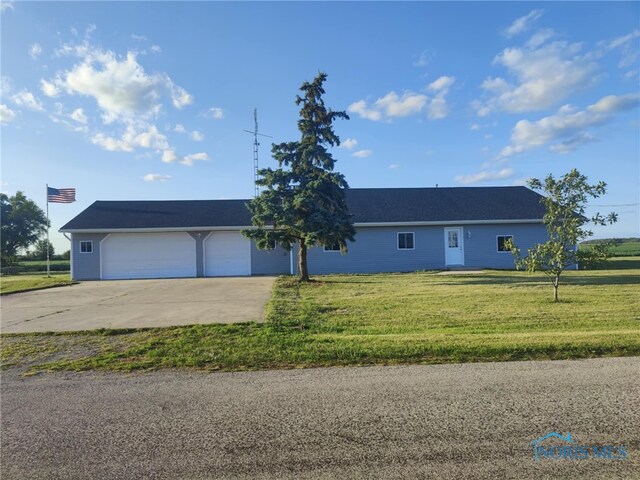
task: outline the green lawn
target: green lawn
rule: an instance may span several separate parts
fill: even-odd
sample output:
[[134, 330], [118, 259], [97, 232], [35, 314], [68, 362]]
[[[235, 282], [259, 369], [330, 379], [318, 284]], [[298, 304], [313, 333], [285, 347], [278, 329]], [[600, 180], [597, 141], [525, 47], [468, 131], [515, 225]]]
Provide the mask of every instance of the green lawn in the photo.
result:
[[640, 355], [640, 259], [619, 259], [620, 262], [633, 262], [633, 269], [567, 272], [560, 288], [560, 303], [553, 304], [551, 287], [543, 276], [511, 271], [490, 271], [474, 275], [438, 275], [431, 273], [368, 275], [339, 275], [316, 277], [316, 282], [302, 286], [287, 276], [278, 280], [267, 308], [267, 320], [265, 324], [207, 325], [139, 330], [112, 330], [64, 334], [2, 335], [2, 360], [5, 365], [21, 365], [31, 370], [126, 370], [182, 367], [212, 370], [237, 370], [318, 366], [552, 359], [606, 356]]
[[67, 273], [62, 274], [52, 273], [50, 277], [40, 274], [23, 274], [12, 276], [4, 276], [0, 277], [0, 295], [41, 289], [69, 285], [76, 283], [70, 280], [70, 275]]

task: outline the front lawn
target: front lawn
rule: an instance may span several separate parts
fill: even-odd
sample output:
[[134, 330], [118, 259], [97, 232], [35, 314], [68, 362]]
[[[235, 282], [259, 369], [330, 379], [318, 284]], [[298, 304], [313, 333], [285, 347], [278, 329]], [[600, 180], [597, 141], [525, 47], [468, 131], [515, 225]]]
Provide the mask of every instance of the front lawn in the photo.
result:
[[0, 294], [16, 293], [54, 287], [69, 285], [75, 283], [70, 278], [70, 274], [56, 274], [52, 273], [51, 277], [47, 277], [46, 274], [32, 275], [26, 274], [10, 276], [4, 276], [0, 277]]
[[543, 276], [509, 271], [487, 271], [481, 274], [439, 275], [430, 272], [421, 273], [366, 275], [338, 275], [317, 277], [315, 282], [301, 286], [294, 279], [285, 277], [276, 282], [264, 324], [209, 325], [135, 330], [113, 330], [60, 334], [2, 335], [2, 360], [5, 365], [21, 365], [31, 370], [125, 370], [181, 367], [211, 370], [239, 370], [340, 365], [353, 365], [582, 358], [586, 357], [640, 355], [640, 268], [633, 269], [567, 272], [560, 290], [560, 303], [553, 304], [551, 287]]

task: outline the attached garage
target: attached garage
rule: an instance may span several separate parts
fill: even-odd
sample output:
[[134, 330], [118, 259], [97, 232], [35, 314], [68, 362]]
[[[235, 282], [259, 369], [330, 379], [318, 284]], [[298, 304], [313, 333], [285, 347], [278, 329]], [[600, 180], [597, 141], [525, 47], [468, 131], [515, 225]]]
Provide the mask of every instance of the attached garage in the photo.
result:
[[205, 276], [234, 276], [251, 275], [251, 242], [238, 231], [214, 231], [206, 238], [204, 248], [204, 272]]
[[112, 233], [106, 236], [100, 244], [101, 256], [101, 279], [131, 279], [154, 278], [190, 277], [196, 277], [197, 272], [196, 257], [196, 240], [187, 233], [183, 232], [167, 233]]

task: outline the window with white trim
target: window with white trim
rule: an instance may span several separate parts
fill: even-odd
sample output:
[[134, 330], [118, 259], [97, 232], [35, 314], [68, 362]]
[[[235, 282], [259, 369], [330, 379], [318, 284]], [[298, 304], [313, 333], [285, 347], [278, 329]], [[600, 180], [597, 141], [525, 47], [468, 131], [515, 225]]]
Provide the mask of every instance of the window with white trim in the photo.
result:
[[414, 232], [399, 232], [397, 235], [397, 248], [400, 250], [414, 250]]
[[323, 247], [324, 252], [339, 252], [341, 251], [340, 246], [341, 245], [337, 242], [330, 245], [324, 245], [324, 249]]
[[83, 253], [92, 253], [93, 251], [93, 242], [91, 241], [80, 241], [80, 252]]
[[513, 240], [513, 236], [511, 235], [500, 235], [498, 236], [497, 237], [497, 251], [500, 252], [505, 252], [509, 253], [510, 251], [506, 246], [506, 242], [509, 240]]

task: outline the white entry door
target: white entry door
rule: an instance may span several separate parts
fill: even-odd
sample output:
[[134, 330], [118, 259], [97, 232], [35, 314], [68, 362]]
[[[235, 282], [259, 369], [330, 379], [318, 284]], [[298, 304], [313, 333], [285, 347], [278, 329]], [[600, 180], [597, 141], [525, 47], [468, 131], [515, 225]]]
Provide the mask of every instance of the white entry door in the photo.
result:
[[464, 265], [463, 238], [463, 229], [459, 226], [454, 228], [444, 228], [445, 256], [445, 261], [446, 265]]
[[251, 244], [249, 239], [245, 237], [237, 231], [215, 231], [208, 236], [205, 242], [205, 251], [204, 255], [205, 259], [205, 276], [238, 276], [251, 274]]

